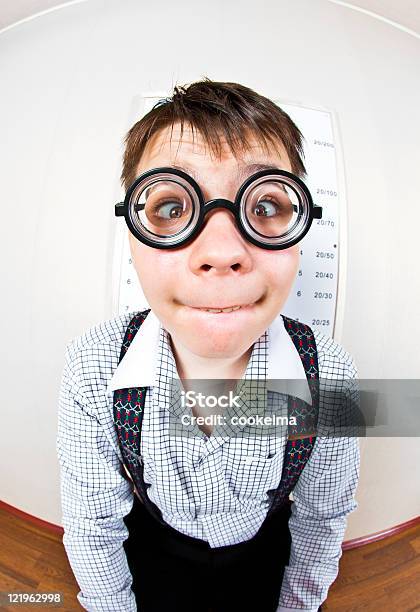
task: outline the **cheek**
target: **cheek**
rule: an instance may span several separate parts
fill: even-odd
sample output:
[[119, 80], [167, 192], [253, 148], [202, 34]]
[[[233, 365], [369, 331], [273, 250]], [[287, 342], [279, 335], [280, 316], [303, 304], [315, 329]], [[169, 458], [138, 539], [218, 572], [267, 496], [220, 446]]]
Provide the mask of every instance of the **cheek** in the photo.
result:
[[[295, 245], [288, 249], [274, 253], [268, 253], [266, 261], [261, 264], [266, 271], [266, 280], [273, 293], [282, 294], [289, 291], [296, 277], [299, 267], [300, 260], [299, 255], [299, 247]], [[275, 255], [272, 257], [269, 255]]]
[[177, 277], [176, 270], [179, 269], [179, 263], [173, 252], [152, 248], [139, 242], [130, 245], [131, 253], [134, 266], [140, 283], [147, 298], [162, 298], [170, 293], [172, 288], [176, 282]]

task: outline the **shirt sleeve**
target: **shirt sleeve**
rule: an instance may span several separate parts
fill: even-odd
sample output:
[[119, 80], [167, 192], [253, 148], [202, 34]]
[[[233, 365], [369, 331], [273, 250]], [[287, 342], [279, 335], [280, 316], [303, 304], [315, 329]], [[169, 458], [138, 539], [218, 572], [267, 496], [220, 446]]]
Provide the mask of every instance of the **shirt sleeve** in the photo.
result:
[[[358, 437], [326, 437], [318, 436], [312, 453], [300, 476], [293, 492], [293, 500], [289, 525], [292, 541], [289, 563], [285, 568], [277, 612], [286, 612], [298, 610], [309, 612], [316, 612], [327, 597], [329, 588], [338, 575], [339, 561], [342, 555], [342, 544], [347, 524], [347, 515], [357, 508], [358, 504], [354, 497], [359, 478], [360, 466], [360, 449]], [[357, 384], [347, 398], [353, 405], [358, 399]], [[347, 371], [348, 376], [355, 379], [357, 372], [354, 364]]]
[[120, 459], [105, 435], [87, 398], [83, 393], [83, 387], [72, 370], [69, 345], [66, 350], [64, 370], [62, 376], [59, 399], [57, 450], [61, 471], [61, 494], [64, 532], [63, 541], [71, 567], [81, 590], [77, 597], [83, 608], [89, 611], [112, 612], [137, 612], [135, 597], [131, 589], [132, 579], [122, 542], [129, 536], [123, 519], [131, 510], [133, 502], [132, 485], [124, 478]]

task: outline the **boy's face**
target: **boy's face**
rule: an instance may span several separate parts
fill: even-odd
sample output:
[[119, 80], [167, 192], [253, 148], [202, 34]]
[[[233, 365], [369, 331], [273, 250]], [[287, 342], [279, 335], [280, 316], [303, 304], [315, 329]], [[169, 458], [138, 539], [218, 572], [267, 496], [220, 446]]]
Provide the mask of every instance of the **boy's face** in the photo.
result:
[[[187, 352], [205, 358], [233, 358], [242, 356], [268, 327], [281, 310], [285, 303], [295, 279], [299, 264], [299, 245], [283, 250], [266, 250], [250, 243], [241, 234], [230, 211], [216, 208], [208, 213], [201, 233], [190, 244], [174, 249], [156, 249], [141, 243], [128, 231], [132, 259], [145, 296], [151, 308], [170, 335], [175, 347], [180, 343]], [[137, 168], [137, 176], [149, 169], [172, 165], [194, 170], [206, 201], [218, 197], [234, 201], [237, 191], [244, 179], [238, 180], [235, 175], [241, 166], [253, 163], [265, 163], [291, 172], [290, 160], [281, 146], [281, 159], [275, 150], [267, 157], [259, 142], [253, 139], [251, 148], [235, 159], [225, 142], [220, 160], [212, 157], [200, 135], [194, 131], [194, 144], [191, 129], [185, 124], [181, 140], [180, 125], [175, 123], [170, 143], [170, 127], [160, 131], [149, 142]], [[224, 308], [238, 305], [242, 308], [228, 313], [210, 313], [199, 308]], [[251, 169], [249, 175], [257, 170]]]

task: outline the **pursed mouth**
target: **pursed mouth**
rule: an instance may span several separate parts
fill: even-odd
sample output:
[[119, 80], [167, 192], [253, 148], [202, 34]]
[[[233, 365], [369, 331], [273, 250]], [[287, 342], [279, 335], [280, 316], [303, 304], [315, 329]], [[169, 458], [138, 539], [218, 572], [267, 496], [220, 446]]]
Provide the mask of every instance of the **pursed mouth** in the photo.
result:
[[238, 305], [223, 307], [195, 307], [191, 306], [191, 308], [207, 312], [216, 313], [228, 313], [248, 308], [253, 306], [256, 302], [251, 303], [242, 305]]

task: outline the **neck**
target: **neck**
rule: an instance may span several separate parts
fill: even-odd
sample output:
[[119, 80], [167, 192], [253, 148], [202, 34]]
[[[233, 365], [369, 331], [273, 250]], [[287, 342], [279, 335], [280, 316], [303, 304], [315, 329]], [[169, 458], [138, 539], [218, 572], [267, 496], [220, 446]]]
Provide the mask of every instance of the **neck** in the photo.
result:
[[253, 345], [242, 355], [231, 358], [209, 358], [198, 356], [192, 353], [184, 346], [174, 342], [170, 335], [170, 342], [175, 360], [179, 377], [184, 381], [184, 388], [190, 387], [187, 380], [204, 379], [231, 379], [238, 380], [243, 376], [249, 361], [252, 351]]

